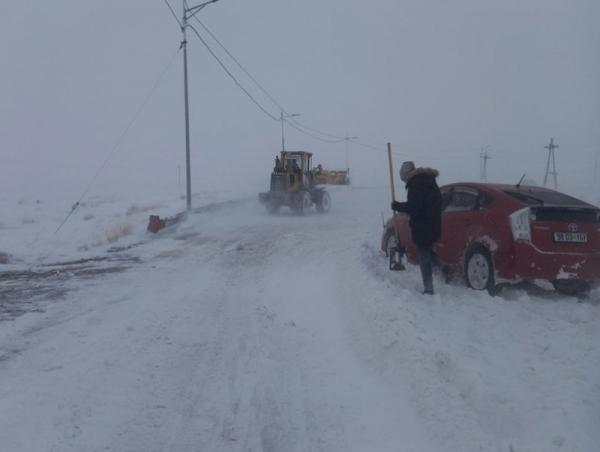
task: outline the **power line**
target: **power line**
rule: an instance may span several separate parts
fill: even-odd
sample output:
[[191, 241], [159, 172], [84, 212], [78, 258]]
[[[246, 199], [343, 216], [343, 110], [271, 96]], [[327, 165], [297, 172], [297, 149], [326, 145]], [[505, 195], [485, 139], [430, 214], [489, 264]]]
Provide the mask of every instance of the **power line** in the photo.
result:
[[[242, 64], [227, 48], [209, 28], [196, 16], [193, 17], [204, 30], [256, 86], [283, 114], [289, 114], [287, 110]], [[306, 125], [289, 115], [288, 118], [283, 119], [286, 123], [299, 132], [314, 139], [325, 143], [334, 144], [346, 141], [346, 137], [329, 133]], [[272, 119], [279, 121], [282, 120], [267, 112], [265, 108], [250, 94], [226, 67], [194, 27], [190, 26], [211, 54], [234, 81], [239, 88], [266, 114]], [[364, 140], [353, 140], [353, 143], [364, 148], [374, 150], [380, 152], [386, 152], [385, 146], [378, 146], [364, 142]], [[392, 152], [396, 155], [401, 155], [409, 157], [419, 157], [423, 154], [411, 154]]]
[[211, 37], [223, 50], [236, 64], [250, 79], [281, 111], [286, 114], [289, 114], [282, 105], [260, 84], [239, 61], [221, 42], [214, 34], [199, 18], [195, 16], [194, 18], [203, 28]]
[[102, 171], [106, 166], [116, 151], [120, 146], [125, 137], [139, 117], [171, 67], [180, 50], [180, 47], [173, 55], [168, 63], [158, 77], [144, 100], [134, 114], [132, 118], [118, 138], [114, 145], [102, 164], [98, 169], [83, 193], [72, 207], [70, 212], [59, 226], [55, 232], [55, 235], [61, 229], [78, 207], [93, 185]]
[[234, 82], [247, 96], [262, 112], [270, 118], [275, 121], [279, 121], [279, 118], [273, 115], [264, 108], [237, 79], [219, 58], [216, 54], [212, 49], [201, 36], [197, 30], [193, 25], [188, 25], [213, 57], [219, 64], [226, 73]]
[[[282, 105], [242, 64], [225, 46], [216, 36], [198, 17], [194, 16], [194, 18], [205, 31], [256, 86], [284, 115], [289, 113]], [[319, 130], [306, 125], [296, 119], [289, 118], [284, 120], [297, 131], [314, 139], [323, 142], [333, 144], [345, 141], [344, 137]], [[225, 66], [208, 45], [200, 36], [197, 30], [192, 27], [193, 30], [214, 57], [233, 80], [260, 109], [272, 119], [277, 120], [281, 120], [268, 112], [240, 83]], [[427, 157], [465, 157], [471, 154], [470, 152], [456, 152], [440, 151], [443, 155], [435, 155], [423, 153], [415, 153], [393, 152], [393, 154], [412, 158]], [[384, 144], [380, 146], [360, 140], [352, 140], [358, 146], [380, 152], [386, 152]], [[168, 4], [167, 0], [164, 1]]]
[[[262, 93], [270, 99], [284, 114], [288, 114], [287, 110], [283, 107], [281, 103], [260, 84], [257, 80], [225, 46], [215, 35], [198, 17], [193, 17], [207, 33], [249, 78], [259, 89]], [[327, 133], [321, 131], [307, 126], [294, 119], [284, 119], [288, 124], [298, 131], [317, 140], [329, 143], [337, 143], [342, 141], [346, 138]], [[308, 132], [309, 131], [328, 137], [332, 138], [335, 140], [324, 139]]]
[[181, 28], [183, 26], [176, 14], [174, 10], [170, 4], [168, 0], [164, 0], [165, 3], [171, 12], [174, 18]]
[[291, 127], [304, 134], [311, 137], [316, 140], [327, 143], [339, 143], [345, 140], [344, 138], [334, 140], [326, 139], [317, 136], [307, 131], [302, 129], [298, 126], [292, 121], [290, 121], [284, 118], [284, 121], [288, 123]]
[[[251, 100], [259, 109], [269, 117], [274, 120], [280, 121], [281, 119], [277, 118], [266, 110], [249, 92], [237, 79], [219, 58], [212, 49], [201, 36], [195, 27], [191, 25], [189, 25], [196, 35], [211, 54], [215, 58], [222, 68], [236, 84]], [[274, 104], [281, 108], [283, 113], [286, 113], [285, 109], [277, 102], [275, 98], [266, 91], [260, 84], [218, 40], [202, 23], [199, 19], [195, 18], [203, 27], [244, 72]], [[316, 140], [328, 143], [337, 143], [345, 140], [343, 138], [333, 140], [321, 138], [305, 130], [294, 122], [284, 118], [282, 119], [293, 128], [302, 133]]]
[[345, 140], [345, 137], [343, 137], [320, 131], [320, 130], [313, 128], [310, 127], [303, 124], [296, 120], [292, 119], [291, 121], [293, 121], [297, 126], [302, 128], [327, 137], [329, 137], [335, 140], [334, 142], [340, 142]]
[[[382, 145], [381, 147], [365, 143], [359, 140], [355, 140], [354, 143], [365, 148], [366, 148], [382, 152], [387, 152], [386, 148]], [[393, 150], [392, 153], [395, 153]]]
[[[267, 98], [285, 114], [289, 113], [277, 99], [264, 88], [257, 80], [225, 46], [216, 36], [198, 17], [193, 17], [199, 24], [218, 45], [249, 78]], [[289, 116], [290, 117], [282, 119], [297, 131], [318, 141], [333, 144], [345, 141], [346, 137], [325, 132], [315, 128], [310, 127]], [[382, 152], [386, 151], [385, 147], [377, 147], [358, 141], [352, 141], [360, 146]], [[204, 40], [200, 39], [225, 70], [224, 65], [216, 56]], [[247, 91], [236, 80], [236, 84], [249, 95]], [[192, 27], [196, 34], [200, 37], [196, 29]], [[259, 108], [264, 111], [263, 107], [259, 105]], [[271, 114], [267, 114], [272, 118]], [[321, 137], [316, 135], [322, 135]]]

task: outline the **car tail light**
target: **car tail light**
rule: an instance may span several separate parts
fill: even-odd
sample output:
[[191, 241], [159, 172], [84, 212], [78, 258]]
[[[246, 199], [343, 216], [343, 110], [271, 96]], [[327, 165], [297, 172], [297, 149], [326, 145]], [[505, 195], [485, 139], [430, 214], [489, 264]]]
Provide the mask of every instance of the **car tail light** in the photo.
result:
[[530, 223], [531, 219], [531, 211], [529, 207], [514, 211], [509, 217], [510, 224], [513, 236], [515, 240], [520, 240], [531, 241], [531, 227]]

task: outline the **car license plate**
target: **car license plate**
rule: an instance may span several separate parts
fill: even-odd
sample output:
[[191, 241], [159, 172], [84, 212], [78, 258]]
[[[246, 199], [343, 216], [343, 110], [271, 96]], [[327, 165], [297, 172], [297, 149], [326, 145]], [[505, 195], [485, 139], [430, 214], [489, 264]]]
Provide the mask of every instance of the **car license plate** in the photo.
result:
[[554, 242], [566, 242], [583, 243], [587, 243], [587, 233], [577, 232], [554, 232]]

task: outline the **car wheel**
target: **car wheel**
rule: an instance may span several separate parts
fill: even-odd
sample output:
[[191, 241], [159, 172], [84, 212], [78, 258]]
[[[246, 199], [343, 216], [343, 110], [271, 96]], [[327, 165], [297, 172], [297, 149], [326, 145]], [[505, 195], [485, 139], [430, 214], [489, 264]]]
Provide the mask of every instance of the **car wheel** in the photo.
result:
[[399, 241], [396, 235], [393, 231], [392, 231], [388, 233], [384, 243], [385, 243], [385, 254], [387, 258], [391, 255], [391, 251], [398, 245]]
[[495, 294], [495, 285], [493, 264], [489, 253], [483, 246], [475, 246], [467, 253], [465, 261], [465, 277], [467, 286], [475, 290], [487, 290], [491, 295]]
[[327, 213], [330, 209], [331, 205], [331, 201], [330, 196], [328, 192], [323, 192], [317, 204], [317, 208], [318, 212], [323, 213]]
[[400, 271], [406, 269], [405, 262], [406, 260], [405, 251], [402, 246], [395, 233], [393, 231], [388, 234], [385, 240], [385, 252], [388, 259], [389, 266], [389, 270], [394, 271]]

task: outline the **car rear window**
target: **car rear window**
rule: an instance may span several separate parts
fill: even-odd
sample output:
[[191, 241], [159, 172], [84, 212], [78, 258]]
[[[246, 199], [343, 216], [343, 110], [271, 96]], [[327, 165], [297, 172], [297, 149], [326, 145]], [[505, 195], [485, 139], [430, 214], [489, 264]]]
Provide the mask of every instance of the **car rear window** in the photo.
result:
[[565, 207], [533, 207], [532, 209], [536, 221], [545, 222], [585, 223], [586, 224], [595, 224], [600, 222], [599, 211], [588, 209]]
[[583, 201], [560, 192], [528, 190], [529, 191], [519, 190], [505, 190], [504, 192], [509, 195], [530, 206], [553, 206], [576, 207], [594, 208], [595, 207]]

